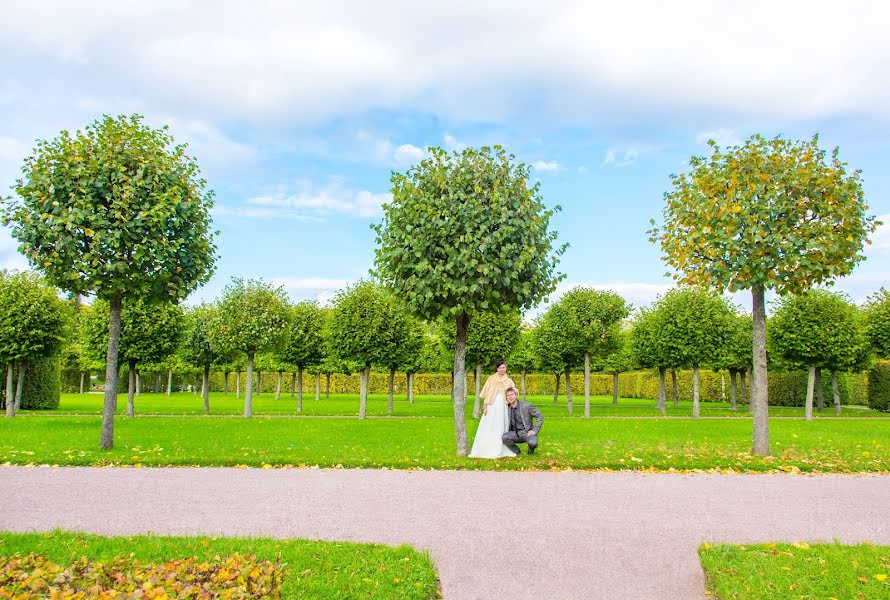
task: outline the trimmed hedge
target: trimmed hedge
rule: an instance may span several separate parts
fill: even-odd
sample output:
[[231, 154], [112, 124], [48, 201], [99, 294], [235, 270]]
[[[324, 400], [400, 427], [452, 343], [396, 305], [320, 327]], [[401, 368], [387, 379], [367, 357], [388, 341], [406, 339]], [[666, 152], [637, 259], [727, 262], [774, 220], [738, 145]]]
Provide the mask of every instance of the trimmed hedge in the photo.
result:
[[[59, 357], [50, 358], [30, 361], [25, 373], [24, 386], [22, 392], [22, 409], [33, 410], [51, 410], [59, 407], [60, 399], [60, 384]], [[5, 370], [4, 368], [0, 393], [0, 406], [5, 407]]]
[[868, 387], [868, 404], [871, 409], [887, 412], [890, 412], [890, 361], [882, 361], [875, 364], [869, 372]]

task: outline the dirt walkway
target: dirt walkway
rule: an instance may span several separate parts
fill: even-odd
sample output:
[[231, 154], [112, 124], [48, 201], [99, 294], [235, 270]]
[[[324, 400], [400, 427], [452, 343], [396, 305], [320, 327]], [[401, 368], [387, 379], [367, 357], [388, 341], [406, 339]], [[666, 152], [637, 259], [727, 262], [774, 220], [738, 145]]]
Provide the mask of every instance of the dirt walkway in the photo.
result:
[[0, 492], [7, 510], [0, 511], [0, 530], [26, 531], [64, 528], [107, 534], [184, 534], [257, 535], [409, 544], [430, 550], [436, 560], [446, 600], [521, 598], [550, 599], [665, 599], [704, 598], [704, 581], [695, 550], [701, 542], [809, 541], [838, 539], [845, 542], [870, 541], [890, 545], [890, 476], [694, 475], [619, 473], [425, 472], [365, 470], [113, 469], [4, 467], [0, 469]]

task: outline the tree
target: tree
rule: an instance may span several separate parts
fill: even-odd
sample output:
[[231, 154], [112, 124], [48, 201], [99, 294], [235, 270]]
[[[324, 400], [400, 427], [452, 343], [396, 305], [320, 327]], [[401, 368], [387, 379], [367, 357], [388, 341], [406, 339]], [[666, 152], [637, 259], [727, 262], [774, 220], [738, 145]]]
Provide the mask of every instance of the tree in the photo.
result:
[[569, 320], [566, 324], [570, 330], [570, 334], [581, 340], [583, 345], [585, 401], [585, 418], [590, 418], [590, 362], [592, 357], [596, 360], [602, 359], [616, 349], [622, 320], [629, 315], [630, 308], [621, 296], [611, 291], [601, 291], [577, 286], [565, 294], [559, 302], [567, 308]]
[[174, 145], [167, 127], [155, 130], [143, 124], [140, 116], [104, 117], [72, 135], [65, 130], [52, 141], [40, 141], [23, 166], [24, 177], [16, 183], [18, 199], [5, 202], [2, 211], [4, 224], [12, 226], [12, 233], [31, 264], [44, 273], [51, 284], [77, 295], [94, 294], [110, 304], [106, 362], [106, 384], [100, 445], [104, 449], [112, 448], [114, 408], [116, 404], [121, 306], [131, 299], [171, 301], [182, 299], [211, 276], [215, 257], [210, 211], [213, 201], [194, 159], [187, 155], [185, 145]]
[[468, 328], [466, 347], [466, 360], [475, 365], [475, 397], [473, 413], [473, 417], [478, 419], [481, 413], [480, 398], [482, 383], [482, 364], [493, 366], [497, 358], [503, 358], [508, 355], [517, 341], [521, 324], [521, 317], [517, 310], [500, 313], [487, 311], [478, 313], [472, 320]]
[[618, 388], [619, 380], [619, 374], [633, 369], [635, 365], [635, 359], [630, 337], [630, 332], [622, 330], [618, 332], [612, 351], [597, 363], [597, 367], [604, 372], [611, 374], [613, 379], [612, 385], [613, 389], [612, 400], [612, 405], [617, 405], [619, 394]]
[[536, 353], [543, 370], [558, 373], [563, 372], [565, 376], [566, 397], [568, 415], [573, 413], [573, 405], [570, 373], [583, 362], [586, 346], [585, 340], [579, 336], [575, 315], [570, 305], [560, 300], [550, 306], [537, 322], [535, 339]]
[[780, 294], [797, 293], [851, 272], [864, 257], [861, 249], [877, 226], [875, 216], [868, 216], [859, 170], [848, 174], [845, 163], [841, 162], [836, 148], [828, 160], [825, 151], [819, 148], [816, 135], [808, 142], [794, 142], [778, 138], [767, 140], [756, 134], [743, 145], [722, 150], [711, 140], [712, 155], [690, 158], [690, 172], [672, 176], [673, 189], [665, 193], [664, 224], [651, 230], [651, 241], [660, 243], [666, 263], [675, 270], [674, 277], [682, 282], [735, 291], [751, 289], [753, 310], [753, 360], [751, 406], [754, 418], [753, 454], [769, 455], [766, 346], [765, 291], [771, 289]]
[[882, 288], [877, 292], [869, 297], [865, 305], [865, 320], [870, 343], [876, 356], [882, 359], [890, 359], [890, 291]]
[[405, 332], [404, 314], [398, 307], [394, 298], [378, 285], [368, 281], [361, 281], [356, 284], [338, 292], [333, 301], [333, 311], [328, 324], [328, 336], [332, 353], [342, 361], [358, 363], [362, 368], [360, 390], [359, 418], [364, 419], [366, 415], [369, 376], [371, 364], [391, 364], [394, 349]]
[[[805, 410], [805, 420], [813, 419], [813, 393], [816, 388], [822, 400], [821, 369], [826, 368], [832, 371], [833, 389], [837, 392], [836, 370], [864, 369], [869, 347], [867, 332], [858, 310], [845, 296], [822, 289], [814, 289], [803, 293], [784, 297], [780, 301], [770, 322], [772, 331], [770, 341], [770, 350], [791, 366], [807, 368], [809, 373]], [[836, 411], [840, 411], [839, 392], [835, 394]]]
[[693, 418], [699, 418], [699, 370], [701, 365], [720, 361], [730, 341], [735, 325], [735, 315], [733, 309], [721, 295], [701, 288], [681, 287], [668, 291], [657, 303], [655, 309], [655, 325], [662, 354], [667, 365], [671, 367], [693, 367]]
[[[740, 389], [743, 402], [745, 397], [745, 373], [751, 368], [752, 360], [752, 347], [753, 323], [750, 315], [737, 315], [734, 324], [730, 338], [721, 356], [714, 364], [715, 368], [724, 368], [729, 372], [731, 383], [731, 411], [737, 410], [738, 391]], [[737, 379], [739, 379], [740, 388], [737, 385]]]
[[212, 325], [217, 315], [217, 308], [210, 304], [202, 304], [188, 310], [185, 315], [185, 332], [182, 345], [183, 355], [186, 361], [195, 366], [202, 369], [202, 395], [204, 406], [204, 413], [208, 415], [210, 411], [209, 398], [209, 378], [211, 366], [222, 363], [225, 357], [216, 352], [211, 344], [211, 331]]
[[429, 157], [404, 173], [393, 173], [392, 201], [383, 206], [384, 220], [374, 228], [377, 234], [376, 268], [381, 278], [395, 294], [405, 302], [416, 316], [430, 320], [442, 317], [452, 319], [456, 328], [452, 396], [455, 420], [456, 451], [461, 457], [469, 453], [464, 412], [466, 390], [465, 356], [468, 329], [471, 319], [481, 312], [500, 309], [522, 311], [532, 307], [553, 290], [563, 276], [555, 272], [559, 258], [566, 246], [555, 249], [556, 232], [549, 230], [549, 222], [556, 209], [547, 209], [539, 193], [539, 183], [529, 187], [530, 167], [514, 161], [500, 146], [477, 149], [468, 148], [450, 155], [441, 149], [431, 147]]
[[225, 354], [240, 353], [247, 356], [244, 417], [249, 419], [252, 415], [254, 361], [257, 353], [277, 351], [284, 344], [288, 327], [288, 302], [282, 288], [273, 286], [261, 280], [244, 280], [235, 277], [225, 288], [217, 303], [218, 309], [209, 331], [211, 347], [217, 352]]
[[[0, 274], [0, 361], [6, 364], [6, 417], [13, 417], [21, 405], [26, 370], [30, 361], [51, 357], [60, 350], [67, 334], [70, 319], [67, 308], [59, 298], [56, 291], [32, 273]], [[13, 390], [14, 373], [16, 364], [18, 368], [17, 384]]]
[[[127, 416], [132, 418], [135, 414], [136, 379], [139, 365], [164, 361], [175, 353], [178, 346], [183, 323], [182, 309], [178, 305], [168, 302], [149, 302], [139, 299], [135, 299], [122, 308], [119, 342], [119, 359], [128, 365], [128, 393]], [[110, 309], [108, 302], [98, 299], [92, 304], [92, 310], [84, 320], [84, 333], [91, 357], [98, 358], [108, 346], [108, 330], [106, 326], [108, 322]], [[117, 384], [106, 380], [106, 387]]]
[[512, 369], [517, 369], [521, 372], [520, 379], [520, 390], [523, 402], [526, 400], [526, 377], [528, 372], [534, 368], [535, 357], [534, 346], [534, 337], [535, 333], [533, 328], [528, 326], [522, 326], [520, 330], [518, 339], [509, 355], [508, 362]]
[[653, 308], [644, 308], [639, 310], [634, 320], [630, 336], [631, 354], [635, 363], [641, 367], [657, 369], [659, 374], [659, 388], [656, 401], [656, 405], [662, 415], [666, 415], [666, 401], [665, 378], [667, 369], [676, 366], [671, 364], [666, 347], [665, 339], [658, 320], [659, 316]]
[[293, 305], [290, 309], [290, 324], [287, 341], [282, 352], [282, 360], [297, 367], [296, 389], [297, 393], [297, 413], [302, 412], [303, 389], [303, 371], [308, 367], [320, 364], [324, 358], [324, 332], [325, 316], [320, 307], [315, 302], [305, 301]]
[[[401, 344], [399, 355], [400, 366], [406, 372], [407, 397], [410, 404], [414, 402], [413, 386], [415, 373], [423, 367], [427, 358], [426, 351], [429, 345], [429, 337], [428, 328], [425, 323], [409, 315], [406, 315], [406, 323], [405, 334]], [[392, 415], [393, 407], [393, 381], [395, 370], [390, 372], [388, 411]]]

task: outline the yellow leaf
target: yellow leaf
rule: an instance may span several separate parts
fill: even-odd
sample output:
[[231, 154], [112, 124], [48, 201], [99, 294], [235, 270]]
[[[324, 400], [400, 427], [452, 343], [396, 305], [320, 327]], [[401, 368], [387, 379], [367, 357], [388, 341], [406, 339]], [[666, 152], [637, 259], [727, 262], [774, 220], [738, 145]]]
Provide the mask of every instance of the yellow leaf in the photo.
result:
[[708, 543], [703, 543], [701, 546], [701, 548], [706, 550], [711, 548], [712, 546]]
[[810, 545], [804, 542], [794, 542], [793, 546], [799, 549], [809, 549]]
[[883, 582], [883, 581], [887, 580], [887, 575], [882, 573], [878, 574], [875, 574], [874, 577], [877, 581]]

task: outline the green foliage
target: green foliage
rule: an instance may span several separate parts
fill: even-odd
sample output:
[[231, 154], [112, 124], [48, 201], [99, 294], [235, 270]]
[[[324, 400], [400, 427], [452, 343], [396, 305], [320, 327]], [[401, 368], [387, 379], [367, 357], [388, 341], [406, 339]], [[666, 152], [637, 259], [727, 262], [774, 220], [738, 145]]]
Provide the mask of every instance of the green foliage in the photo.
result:
[[55, 289], [47, 285], [33, 273], [25, 272], [8, 275], [0, 275], [0, 363], [4, 364], [10, 362], [48, 357], [58, 352], [61, 348], [70, 325], [70, 317], [68, 309], [59, 297]]
[[653, 308], [643, 308], [638, 311], [633, 321], [630, 338], [631, 353], [637, 366], [644, 368], [664, 368], [668, 366], [666, 355], [661, 346], [657, 328], [657, 314]]
[[[494, 369], [494, 362], [499, 358], [504, 358], [509, 355], [520, 335], [521, 317], [518, 311], [494, 312], [489, 311], [475, 314], [469, 325], [467, 336], [467, 361], [471, 364], [480, 364], [487, 368]], [[455, 341], [453, 331], [453, 326], [450, 326], [450, 345], [453, 346]]]
[[281, 358], [286, 362], [302, 368], [319, 364], [323, 361], [325, 354], [325, 348], [324, 331], [326, 316], [322, 309], [315, 302], [305, 301], [293, 305], [290, 309], [290, 322], [287, 341]]
[[[118, 358], [123, 362], [139, 364], [160, 362], [171, 356], [177, 349], [184, 322], [183, 312], [180, 306], [167, 302], [149, 302], [139, 299], [134, 299], [123, 304], [121, 314], [121, 334]], [[96, 299], [92, 306], [92, 310], [84, 314], [83, 333], [90, 355], [98, 360], [105, 356], [108, 343], [109, 303], [101, 299]]]
[[734, 321], [731, 334], [726, 346], [718, 359], [712, 363], [715, 368], [734, 370], [750, 370], [753, 363], [753, 318], [749, 315], [737, 315]]
[[328, 324], [328, 336], [332, 353], [342, 361], [353, 362], [363, 366], [372, 364], [387, 365], [399, 362], [399, 346], [406, 332], [406, 314], [397, 304], [394, 298], [378, 285], [367, 281], [362, 281], [339, 292], [333, 300], [333, 311]]
[[890, 362], [886, 361], [881, 361], [876, 363], [869, 371], [868, 384], [868, 404], [870, 408], [886, 412], [890, 412]]
[[218, 304], [218, 310], [208, 332], [211, 344], [215, 351], [222, 353], [243, 352], [249, 354], [279, 350], [285, 342], [288, 329], [288, 302], [282, 288], [273, 286], [261, 280], [245, 280], [235, 278], [226, 287]]
[[556, 373], [577, 367], [583, 360], [585, 345], [584, 340], [578, 336], [573, 313], [570, 307], [561, 302], [556, 302], [537, 320], [534, 339], [535, 351], [541, 371]]
[[868, 216], [859, 170], [848, 174], [836, 148], [829, 159], [818, 145], [818, 136], [807, 142], [794, 142], [778, 138], [768, 140], [756, 135], [743, 144], [723, 151], [711, 141], [712, 156], [695, 156], [690, 159], [690, 172], [672, 176], [673, 189], [665, 194], [664, 223], [661, 229], [653, 224], [650, 240], [660, 242], [665, 261], [679, 273], [673, 276], [685, 283], [735, 291], [757, 287], [777, 290], [780, 294], [801, 292], [814, 285], [848, 274], [864, 257], [862, 250], [868, 236], [876, 227], [875, 217]]
[[883, 288], [868, 298], [865, 308], [866, 321], [869, 339], [874, 352], [879, 358], [890, 359], [890, 291]]
[[631, 337], [631, 333], [627, 331], [619, 331], [617, 335], [614, 339], [614, 345], [612, 351], [606, 355], [600, 360], [594, 363], [597, 370], [603, 371], [609, 373], [620, 373], [632, 370], [636, 367], [636, 362]]
[[185, 325], [181, 348], [183, 358], [188, 362], [196, 367], [201, 367], [220, 364], [224, 361], [225, 357], [214, 350], [210, 342], [211, 329], [217, 316], [217, 307], [209, 304], [202, 304], [188, 310], [185, 314]]
[[23, 387], [21, 408], [27, 410], [51, 410], [59, 407], [61, 395], [60, 384], [59, 357], [53, 356], [29, 361], [26, 369]]
[[[804, 406], [806, 397], [808, 382], [808, 372], [800, 369], [795, 371], [771, 371], [769, 375], [769, 405], [774, 406], [792, 406], [799, 407]], [[867, 395], [868, 379], [867, 372], [859, 373], [837, 372], [837, 378], [839, 393], [842, 405], [855, 405], [866, 406], [868, 402]], [[833, 396], [830, 372], [823, 372], [822, 379], [823, 396], [831, 403]]]
[[567, 324], [571, 335], [580, 339], [583, 344], [583, 351], [592, 357], [601, 359], [617, 349], [617, 339], [620, 331], [622, 320], [628, 316], [631, 308], [620, 295], [612, 291], [602, 291], [577, 286], [565, 294], [558, 302], [568, 309], [569, 320]]
[[792, 295], [781, 298], [770, 320], [770, 332], [769, 345], [771, 353], [782, 359], [785, 364], [798, 368], [812, 366], [840, 370], [862, 370], [866, 365], [869, 347], [867, 333], [859, 310], [843, 295], [819, 289], [815, 289], [796, 295]]
[[658, 346], [666, 365], [673, 368], [696, 366], [720, 361], [732, 338], [736, 326], [735, 315], [731, 306], [721, 295], [701, 288], [681, 287], [670, 290], [657, 302], [655, 310], [655, 333]]
[[546, 208], [539, 194], [539, 183], [529, 188], [530, 167], [515, 160], [500, 147], [468, 148], [450, 155], [441, 149], [431, 148], [429, 157], [405, 173], [393, 173], [392, 201], [384, 206], [383, 222], [375, 226], [378, 246], [375, 255], [376, 268], [384, 282], [419, 316], [430, 320], [444, 316], [452, 319], [463, 314], [472, 315], [501, 308], [528, 309], [553, 290], [562, 276], [554, 271], [565, 246], [553, 250], [557, 234], [547, 229], [554, 211]]
[[416, 372], [424, 368], [427, 363], [431, 358], [427, 355], [427, 351], [433, 347], [433, 342], [430, 338], [431, 336], [425, 323], [414, 317], [406, 315], [405, 335], [401, 343], [401, 350], [399, 354], [400, 368], [407, 372]]
[[528, 371], [534, 369], [536, 360], [535, 351], [535, 344], [534, 340], [535, 332], [534, 328], [523, 326], [520, 330], [518, 339], [507, 359], [510, 368], [517, 372], [524, 370]]
[[212, 198], [194, 160], [186, 154], [186, 146], [175, 146], [166, 126], [158, 131], [143, 124], [140, 116], [104, 117], [72, 135], [64, 130], [54, 140], [38, 142], [33, 154], [26, 159], [16, 189], [19, 199], [4, 202], [3, 217], [30, 263], [45, 273], [51, 283], [78, 295], [93, 293], [104, 299], [138, 297], [165, 300], [180, 300], [211, 276], [215, 251], [210, 216]]

